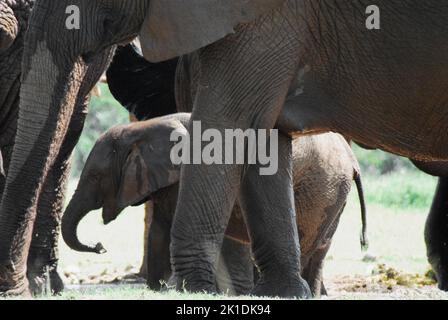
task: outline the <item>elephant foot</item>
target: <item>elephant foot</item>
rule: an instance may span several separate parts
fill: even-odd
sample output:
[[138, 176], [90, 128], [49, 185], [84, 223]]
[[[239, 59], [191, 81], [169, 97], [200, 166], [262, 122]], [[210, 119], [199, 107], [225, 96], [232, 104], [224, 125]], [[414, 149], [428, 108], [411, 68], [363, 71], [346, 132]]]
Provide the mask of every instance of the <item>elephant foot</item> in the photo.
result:
[[29, 271], [28, 273], [29, 287], [31, 292], [34, 296], [49, 295], [56, 295], [61, 294], [64, 289], [64, 285], [62, 280], [59, 274], [55, 268], [45, 267], [47, 268], [41, 269], [41, 268], [37, 271]]
[[439, 290], [446, 291], [444, 292], [448, 292], [448, 282], [446, 281], [439, 281], [437, 285], [438, 285]]
[[29, 288], [28, 282], [25, 276], [18, 275], [14, 272], [16, 268], [9, 266], [4, 266], [0, 265], [0, 297], [21, 296], [30, 297], [31, 295]]
[[1, 286], [3, 285], [0, 282], [0, 298], [11, 297], [30, 297], [32, 296], [28, 286], [26, 283], [18, 285], [13, 288]]
[[260, 280], [252, 291], [252, 295], [266, 297], [292, 298], [293, 299], [311, 299], [312, 297], [311, 291], [309, 286], [305, 280], [299, 277], [292, 277], [294, 278], [283, 280], [277, 280], [263, 281], [261, 278]]

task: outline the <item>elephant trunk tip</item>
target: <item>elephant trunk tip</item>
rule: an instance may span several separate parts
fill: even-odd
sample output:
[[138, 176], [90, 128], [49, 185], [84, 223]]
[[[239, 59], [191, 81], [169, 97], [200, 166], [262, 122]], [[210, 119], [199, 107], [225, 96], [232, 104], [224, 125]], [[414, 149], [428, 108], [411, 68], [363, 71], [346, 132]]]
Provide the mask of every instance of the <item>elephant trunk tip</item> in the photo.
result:
[[107, 251], [102, 244], [103, 243], [97, 243], [95, 247], [94, 248], [94, 252], [98, 254], [103, 254], [107, 253]]
[[68, 247], [75, 251], [82, 252], [90, 253], [103, 254], [107, 252], [103, 245], [99, 241], [96, 245], [90, 244], [85, 244], [80, 241], [77, 234], [77, 229], [79, 224], [82, 219], [90, 210], [90, 209], [83, 207], [81, 209], [75, 195], [75, 199], [71, 200], [62, 218], [61, 229], [63, 238]]

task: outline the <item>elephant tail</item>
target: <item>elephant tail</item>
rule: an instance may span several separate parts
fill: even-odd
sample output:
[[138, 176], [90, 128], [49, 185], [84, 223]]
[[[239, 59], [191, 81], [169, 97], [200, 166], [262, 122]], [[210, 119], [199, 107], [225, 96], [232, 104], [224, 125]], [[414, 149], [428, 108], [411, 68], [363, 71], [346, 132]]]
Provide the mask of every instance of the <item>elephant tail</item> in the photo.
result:
[[367, 225], [366, 206], [360, 172], [355, 170], [354, 176], [354, 180], [356, 184], [357, 189], [361, 208], [362, 229], [360, 237], [360, 242], [362, 250], [365, 251], [368, 249], [369, 244], [367, 236]]

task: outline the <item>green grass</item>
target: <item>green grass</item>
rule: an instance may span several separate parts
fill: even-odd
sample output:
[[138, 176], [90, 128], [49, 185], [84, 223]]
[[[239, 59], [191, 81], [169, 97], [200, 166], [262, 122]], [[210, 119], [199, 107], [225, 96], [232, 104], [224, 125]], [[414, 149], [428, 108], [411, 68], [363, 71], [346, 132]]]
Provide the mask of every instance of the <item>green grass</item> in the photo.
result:
[[[67, 300], [217, 300], [233, 299], [235, 298], [223, 295], [211, 295], [203, 293], [199, 293], [193, 294], [180, 292], [172, 290], [164, 292], [155, 292], [147, 289], [146, 287], [142, 286], [120, 285], [121, 286], [100, 288], [96, 287], [88, 288], [90, 287], [76, 288], [72, 288], [56, 299]], [[251, 300], [255, 299], [254, 297], [240, 296], [238, 300]], [[264, 298], [257, 297], [256, 300], [260, 300]]]
[[79, 177], [85, 162], [90, 152], [99, 136], [111, 127], [116, 125], [128, 123], [129, 121], [129, 114], [112, 96], [107, 85], [101, 84], [99, 87], [101, 91], [101, 97], [92, 97], [89, 107], [89, 114], [88, 114], [83, 132], [74, 151], [72, 170], [72, 177]]
[[410, 170], [405, 170], [400, 172], [394, 172], [389, 174], [377, 176], [369, 175], [363, 175], [363, 184], [365, 191], [365, 195], [367, 203], [380, 205], [387, 208], [415, 209], [416, 208], [421, 209], [430, 207], [438, 179], [418, 171]]

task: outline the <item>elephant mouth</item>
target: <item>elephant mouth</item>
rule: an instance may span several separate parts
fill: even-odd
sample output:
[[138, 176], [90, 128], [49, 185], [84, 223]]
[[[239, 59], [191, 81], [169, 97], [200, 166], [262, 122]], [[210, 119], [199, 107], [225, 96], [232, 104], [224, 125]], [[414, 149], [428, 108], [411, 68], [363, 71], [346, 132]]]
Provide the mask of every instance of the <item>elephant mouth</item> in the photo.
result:
[[103, 216], [102, 214], [103, 220], [103, 225], [107, 225], [111, 223], [117, 219], [120, 214], [125, 208], [129, 206], [133, 207], [137, 207], [144, 204], [149, 201], [153, 199], [152, 198], [151, 193], [150, 195], [144, 196], [141, 199], [130, 205], [118, 205], [116, 210], [111, 211], [109, 208], [109, 210], [103, 209]]
[[138, 201], [131, 205], [133, 207], [137, 207], [144, 204], [145, 203], [152, 200], [152, 196], [150, 195], [143, 197], [142, 199]]
[[103, 210], [102, 216], [104, 225], [107, 225], [116, 220], [119, 215], [123, 210], [124, 208], [115, 207], [113, 208], [104, 207]]
[[117, 217], [103, 217], [103, 224], [106, 225], [107, 225], [116, 220]]

